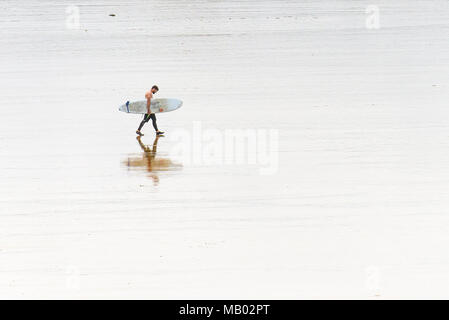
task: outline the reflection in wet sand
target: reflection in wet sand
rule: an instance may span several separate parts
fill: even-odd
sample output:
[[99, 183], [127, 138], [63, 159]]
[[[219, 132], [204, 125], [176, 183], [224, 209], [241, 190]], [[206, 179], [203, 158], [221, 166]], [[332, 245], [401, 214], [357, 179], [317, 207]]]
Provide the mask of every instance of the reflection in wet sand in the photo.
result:
[[170, 159], [166, 158], [162, 158], [156, 157], [157, 151], [157, 147], [158, 141], [160, 137], [156, 136], [152, 146], [146, 145], [142, 142], [141, 137], [138, 136], [136, 139], [144, 152], [141, 156], [130, 156], [123, 162], [128, 168], [133, 169], [137, 169], [144, 170], [149, 173], [149, 177], [152, 179], [154, 184], [157, 185], [159, 182], [159, 178], [158, 173], [162, 171], [170, 171], [179, 170], [182, 168], [182, 164], [173, 163]]

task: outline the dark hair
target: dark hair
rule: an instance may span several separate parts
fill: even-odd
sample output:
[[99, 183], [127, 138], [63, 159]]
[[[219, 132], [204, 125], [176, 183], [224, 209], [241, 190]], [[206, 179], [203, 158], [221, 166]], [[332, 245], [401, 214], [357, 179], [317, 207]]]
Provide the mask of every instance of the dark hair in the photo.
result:
[[159, 89], [157, 85], [153, 85], [152, 89], [157, 89], [155, 90], [159, 91]]

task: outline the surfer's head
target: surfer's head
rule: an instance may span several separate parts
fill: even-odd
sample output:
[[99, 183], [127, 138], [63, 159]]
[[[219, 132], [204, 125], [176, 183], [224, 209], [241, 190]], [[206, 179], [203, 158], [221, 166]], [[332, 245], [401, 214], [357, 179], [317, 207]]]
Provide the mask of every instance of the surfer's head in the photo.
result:
[[152, 89], [151, 90], [152, 93], [154, 94], [159, 91], [159, 89], [157, 85], [153, 85]]

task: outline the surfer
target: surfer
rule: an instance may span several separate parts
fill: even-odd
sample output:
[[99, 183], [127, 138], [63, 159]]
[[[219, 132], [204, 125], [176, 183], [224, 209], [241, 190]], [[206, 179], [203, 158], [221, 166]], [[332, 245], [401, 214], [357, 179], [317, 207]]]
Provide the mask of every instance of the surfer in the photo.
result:
[[155, 114], [151, 112], [150, 105], [151, 107], [151, 100], [153, 96], [153, 94], [156, 94], [159, 90], [157, 86], [158, 85], [153, 85], [153, 86], [150, 91], [148, 91], [145, 95], [146, 100], [147, 98], [147, 112], [144, 116], [136, 132], [139, 136], [143, 136], [145, 134], [142, 134], [140, 130], [141, 130], [145, 123], [149, 121], [151, 118], [153, 126], [156, 132], [156, 135], [161, 135], [165, 132], [160, 131], [157, 126]]

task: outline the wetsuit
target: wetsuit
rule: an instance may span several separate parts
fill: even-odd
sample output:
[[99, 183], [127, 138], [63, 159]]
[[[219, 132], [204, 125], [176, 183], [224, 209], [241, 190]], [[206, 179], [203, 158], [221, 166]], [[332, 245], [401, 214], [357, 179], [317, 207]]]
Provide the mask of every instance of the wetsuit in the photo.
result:
[[139, 126], [138, 131], [140, 131], [144, 124], [150, 120], [151, 118], [153, 126], [157, 133], [158, 129], [156, 121], [156, 117], [154, 113], [150, 113], [152, 114], [144, 114], [143, 120], [142, 121]]

